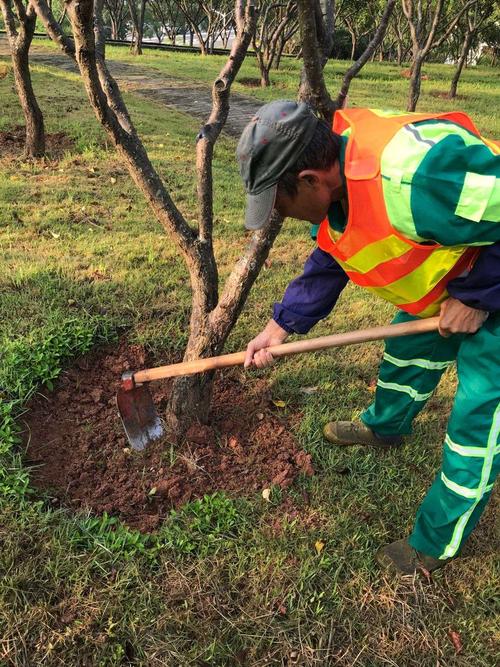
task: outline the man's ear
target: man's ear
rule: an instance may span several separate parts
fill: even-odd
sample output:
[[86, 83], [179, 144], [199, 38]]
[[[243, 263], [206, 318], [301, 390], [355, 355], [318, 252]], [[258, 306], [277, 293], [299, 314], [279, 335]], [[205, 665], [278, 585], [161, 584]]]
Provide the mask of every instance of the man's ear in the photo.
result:
[[320, 178], [318, 170], [311, 169], [307, 169], [300, 172], [297, 177], [301, 181], [305, 183], [314, 188], [318, 186], [320, 182]]

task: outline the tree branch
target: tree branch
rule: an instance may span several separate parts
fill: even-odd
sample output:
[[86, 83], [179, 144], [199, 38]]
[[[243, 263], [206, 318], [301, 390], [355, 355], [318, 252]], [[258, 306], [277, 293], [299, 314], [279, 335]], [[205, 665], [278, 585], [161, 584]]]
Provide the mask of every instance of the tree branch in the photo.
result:
[[0, 4], [9, 41], [11, 48], [15, 48], [16, 39], [18, 35], [16, 24], [15, 16], [13, 12], [10, 0], [0, 0]]
[[53, 41], [59, 45], [63, 52], [71, 58], [76, 61], [74, 40], [64, 34], [59, 24], [55, 18], [46, 0], [30, 0], [30, 4], [34, 7], [36, 13], [46, 29], [48, 35]]
[[233, 322], [237, 319], [244, 305], [249, 292], [258, 275], [283, 224], [283, 219], [275, 210], [269, 221], [264, 228], [254, 233], [243, 257], [238, 261], [225, 284], [223, 292], [216, 307], [210, 315], [211, 326], [218, 332], [222, 332]]
[[213, 179], [212, 172], [213, 148], [227, 119], [230, 107], [229, 102], [231, 86], [243, 62], [256, 27], [257, 15], [253, 0], [238, 0], [236, 14], [238, 34], [233, 42], [230, 54], [226, 63], [219, 74], [212, 87], [212, 110], [207, 122], [201, 129], [197, 142], [197, 157], [196, 161], [199, 210], [199, 239], [205, 243], [212, 244], [213, 213]]
[[464, 12], [466, 12], [469, 8], [477, 3], [477, 0], [469, 0], [461, 9], [454, 18], [446, 30], [443, 34], [439, 39], [432, 43], [432, 48], [438, 48], [448, 38], [460, 19]]

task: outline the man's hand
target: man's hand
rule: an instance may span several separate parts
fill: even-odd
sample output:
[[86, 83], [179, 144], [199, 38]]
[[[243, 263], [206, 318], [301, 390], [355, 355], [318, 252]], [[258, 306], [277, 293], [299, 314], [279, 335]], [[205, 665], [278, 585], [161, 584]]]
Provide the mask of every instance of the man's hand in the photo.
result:
[[271, 346], [283, 343], [289, 334], [282, 328], [271, 318], [265, 328], [260, 334], [250, 341], [247, 347], [244, 367], [247, 368], [253, 365], [258, 368], [264, 368], [274, 364], [274, 358], [267, 348]]
[[453, 334], [460, 333], [472, 334], [477, 332], [489, 315], [486, 311], [471, 308], [455, 298], [450, 297], [441, 304], [439, 324], [439, 332], [441, 336], [448, 337]]

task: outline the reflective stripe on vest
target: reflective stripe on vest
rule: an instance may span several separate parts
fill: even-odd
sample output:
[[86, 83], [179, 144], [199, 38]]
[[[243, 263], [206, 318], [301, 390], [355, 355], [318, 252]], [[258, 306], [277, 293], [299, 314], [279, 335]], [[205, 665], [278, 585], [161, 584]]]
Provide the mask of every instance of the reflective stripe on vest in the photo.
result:
[[331, 228], [327, 218], [321, 223], [317, 239], [319, 247], [333, 256], [354, 282], [367, 288], [410, 314], [427, 317], [439, 312], [439, 304], [447, 297], [446, 284], [471, 266], [478, 252], [476, 248], [462, 246], [444, 247], [438, 244], [422, 244], [407, 238], [392, 225], [387, 213], [380, 170], [380, 161], [383, 150], [399, 130], [408, 124], [431, 119], [446, 119], [454, 122], [478, 136], [478, 131], [468, 116], [460, 112], [437, 114], [408, 113], [402, 114], [365, 109], [346, 109], [335, 112], [333, 130], [339, 134], [351, 129], [346, 148], [344, 173], [347, 186], [349, 213], [345, 230], [341, 235]]

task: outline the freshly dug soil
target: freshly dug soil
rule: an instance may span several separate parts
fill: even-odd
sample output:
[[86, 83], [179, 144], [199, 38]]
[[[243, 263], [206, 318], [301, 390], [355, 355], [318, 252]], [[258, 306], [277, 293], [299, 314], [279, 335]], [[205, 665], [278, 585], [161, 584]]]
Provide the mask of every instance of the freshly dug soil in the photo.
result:
[[[25, 140], [25, 126], [15, 126], [12, 130], [0, 132], [0, 156], [9, 158], [22, 156], [24, 150]], [[73, 147], [74, 143], [72, 139], [62, 132], [56, 133], [47, 133], [45, 138], [46, 142], [46, 155], [50, 158], [54, 159], [62, 157], [65, 150], [69, 150]]]
[[[128, 524], [143, 531], [153, 531], [171, 508], [216, 490], [222, 490], [238, 496], [258, 493], [272, 484], [285, 488], [291, 485], [299, 472], [313, 475], [310, 455], [299, 449], [286, 421], [272, 402], [264, 381], [248, 380], [240, 369], [220, 374], [215, 387], [210, 425], [192, 425], [183, 444], [176, 446], [159, 440], [142, 452], [131, 451], [127, 442], [115, 403], [115, 395], [123, 370], [135, 370], [154, 363], [140, 346], [123, 343], [118, 348], [105, 350], [77, 361], [74, 367], [61, 374], [53, 393], [37, 396], [32, 402], [26, 417], [26, 464], [33, 466], [31, 476], [33, 486], [49, 491], [57, 502], [77, 508], [87, 508], [97, 514], [105, 512], [118, 516]], [[170, 385], [164, 381], [150, 384], [153, 397], [160, 416], [166, 407]]]

